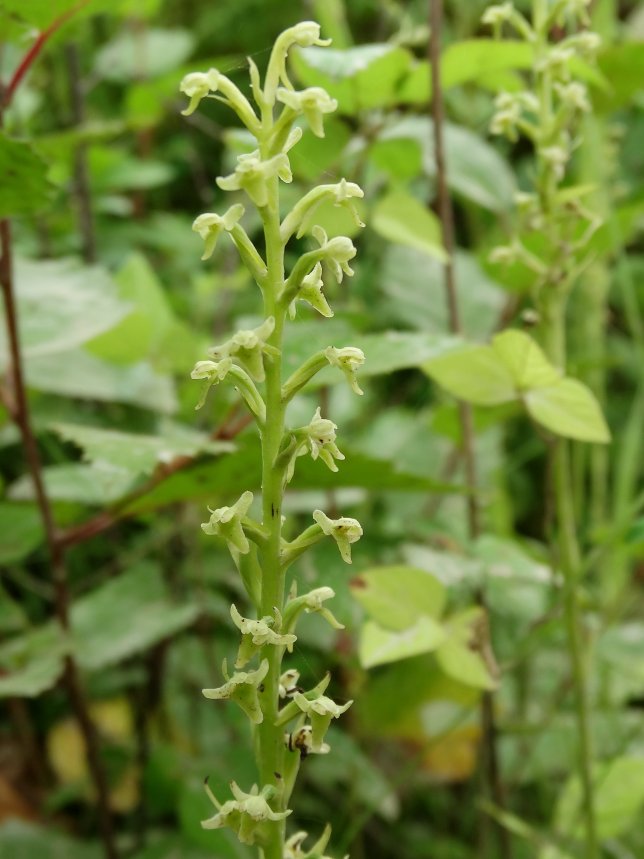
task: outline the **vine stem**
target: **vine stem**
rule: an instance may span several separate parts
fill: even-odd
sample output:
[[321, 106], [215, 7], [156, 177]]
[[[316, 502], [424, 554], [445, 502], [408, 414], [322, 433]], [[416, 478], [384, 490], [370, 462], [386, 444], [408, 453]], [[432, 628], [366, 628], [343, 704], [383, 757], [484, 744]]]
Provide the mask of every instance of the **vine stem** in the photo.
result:
[[[432, 87], [431, 100], [436, 171], [438, 215], [442, 226], [443, 244], [447, 257], [444, 267], [444, 279], [450, 330], [455, 335], [462, 335], [462, 328], [454, 263], [455, 243], [454, 215], [447, 180], [447, 166], [444, 141], [445, 114], [442, 87], [440, 62], [443, 18], [443, 0], [429, 0], [429, 22], [430, 34], [428, 48]], [[461, 444], [468, 492], [467, 501], [469, 538], [473, 541], [477, 539], [481, 529], [472, 409], [469, 403], [458, 400], [458, 407], [461, 436]], [[483, 736], [484, 756], [483, 766], [487, 792], [499, 808], [505, 808], [505, 794], [501, 778], [497, 742], [497, 732], [492, 694], [484, 691], [481, 703], [481, 724]], [[504, 826], [496, 824], [500, 859], [512, 859], [512, 850], [510, 836]], [[477, 595], [478, 603], [485, 608], [485, 596], [482, 588]]]
[[[262, 466], [262, 521], [270, 536], [261, 551], [262, 582], [261, 589], [261, 615], [274, 615], [276, 609], [282, 610], [284, 599], [284, 573], [280, 558], [283, 485], [283, 470], [275, 467], [283, 435], [285, 406], [282, 401], [282, 348], [285, 309], [277, 299], [284, 286], [284, 246], [280, 235], [279, 180], [276, 175], [270, 181], [268, 188], [268, 205], [261, 210], [264, 230], [267, 272], [263, 287], [265, 317], [274, 316], [275, 326], [269, 341], [280, 353], [266, 362], [265, 402], [266, 406], [266, 418], [261, 430]], [[264, 719], [257, 729], [257, 762], [262, 786], [273, 785], [278, 789], [278, 811], [286, 810], [282, 774], [284, 754], [283, 729], [275, 725], [278, 713], [279, 685], [283, 648], [270, 646], [263, 653], [269, 661], [269, 668], [259, 697]], [[271, 822], [267, 829], [268, 835], [260, 851], [264, 859], [283, 859], [283, 847], [285, 839], [285, 822], [280, 820]], [[266, 131], [265, 142], [259, 143], [263, 158], [268, 158], [269, 139], [273, 124], [272, 109], [267, 107], [263, 112], [263, 126]]]

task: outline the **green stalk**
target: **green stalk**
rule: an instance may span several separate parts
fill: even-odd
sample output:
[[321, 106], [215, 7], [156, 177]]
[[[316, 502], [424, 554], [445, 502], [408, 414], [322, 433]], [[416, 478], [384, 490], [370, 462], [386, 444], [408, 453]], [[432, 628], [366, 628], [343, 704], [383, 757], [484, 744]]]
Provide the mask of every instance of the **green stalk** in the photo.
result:
[[[262, 500], [263, 524], [269, 534], [265, 547], [260, 552], [262, 574], [260, 615], [273, 615], [276, 606], [281, 612], [284, 601], [284, 574], [280, 558], [282, 498], [283, 494], [283, 470], [275, 467], [284, 431], [284, 407], [281, 396], [282, 376], [282, 361], [281, 356], [285, 310], [277, 299], [284, 285], [284, 248], [280, 237], [279, 180], [275, 176], [269, 184], [269, 203], [262, 211], [266, 252], [267, 274], [264, 291], [264, 317], [274, 316], [275, 328], [268, 343], [278, 349], [280, 354], [267, 363], [265, 388], [266, 420], [261, 433], [262, 465]], [[260, 699], [264, 720], [258, 727], [257, 761], [261, 784], [280, 786], [284, 759], [283, 729], [275, 726], [278, 712], [279, 686], [283, 648], [271, 647], [266, 650], [269, 667]], [[264, 859], [282, 859], [285, 836], [285, 821], [276, 821], [267, 826], [268, 835], [263, 850]], [[277, 811], [285, 810], [283, 791], [278, 793]], [[264, 128], [270, 129], [270, 117], [263, 116]], [[267, 157], [265, 143], [261, 147], [263, 157]]]
[[[563, 580], [563, 609], [572, 676], [578, 737], [578, 770], [582, 792], [582, 810], [585, 844], [585, 859], [598, 859], [599, 851], [595, 813], [593, 774], [593, 750], [582, 612], [579, 602], [579, 583], [582, 567], [575, 513], [574, 487], [570, 453], [570, 443], [558, 437], [553, 441], [550, 453], [550, 469], [553, 491], [556, 557]], [[547, 278], [540, 291], [541, 333], [544, 350], [554, 365], [565, 372], [567, 360], [566, 335], [566, 307], [571, 285], [570, 270], [558, 283]], [[552, 267], [554, 271], [567, 271], [567, 252], [553, 222], [557, 205], [555, 198], [557, 183], [552, 171], [543, 159], [538, 159], [537, 189], [544, 218], [549, 247], [560, 248]], [[554, 125], [552, 76], [547, 68], [536, 72], [536, 88], [540, 104], [539, 124], [544, 146], [550, 144]], [[549, 0], [534, 0], [534, 26], [537, 36], [536, 60], [541, 60], [548, 51], [549, 28], [548, 24]]]

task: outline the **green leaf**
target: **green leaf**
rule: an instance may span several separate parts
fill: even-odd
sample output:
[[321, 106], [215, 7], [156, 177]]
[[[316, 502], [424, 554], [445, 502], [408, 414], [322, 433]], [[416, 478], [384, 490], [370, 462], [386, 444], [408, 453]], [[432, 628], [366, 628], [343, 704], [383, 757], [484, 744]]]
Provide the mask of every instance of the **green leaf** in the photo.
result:
[[[615, 838], [625, 833], [638, 822], [640, 810], [644, 804], [644, 756], [622, 756], [594, 767], [593, 778], [595, 784], [594, 803], [598, 834], [601, 839]], [[555, 814], [555, 824], [561, 832], [579, 838], [583, 838], [583, 826], [580, 822], [581, 796], [580, 783], [577, 776], [571, 776], [559, 797]]]
[[0, 502], [0, 563], [10, 564], [21, 560], [39, 546], [43, 539], [43, 528], [40, 513], [35, 505]]
[[442, 241], [442, 236], [440, 223], [436, 215], [409, 193], [401, 188], [390, 192], [378, 202], [371, 215], [370, 220], [371, 227], [383, 237], [392, 242], [414, 248], [440, 261], [445, 261], [447, 257]]
[[6, 819], [0, 827], [0, 854], [11, 859], [67, 859], [99, 859], [103, 856], [104, 850], [98, 843], [76, 840], [57, 832], [50, 825], [46, 828], [37, 826], [18, 819]]
[[422, 172], [422, 155], [421, 150], [417, 142], [410, 139], [400, 138], [388, 140], [378, 140], [371, 145], [369, 152], [369, 157], [371, 162], [391, 177], [398, 180], [408, 180], [416, 178]]
[[388, 44], [369, 44], [343, 50], [313, 47], [292, 51], [291, 57], [298, 79], [307, 86], [322, 86], [332, 97], [337, 99], [339, 112], [353, 115], [361, 110], [386, 106], [397, 102], [397, 86], [411, 65], [411, 54], [403, 48]]
[[536, 342], [524, 332], [517, 330], [509, 329], [495, 336], [492, 340], [492, 347], [512, 376], [516, 388], [520, 390], [529, 390], [555, 384], [561, 379], [561, 373], [552, 365]]
[[63, 671], [63, 660], [68, 648], [61, 631], [55, 624], [50, 624], [45, 627], [13, 638], [0, 645], [0, 697], [36, 697], [54, 686]]
[[445, 640], [445, 632], [439, 623], [432, 618], [423, 616], [412, 626], [400, 631], [392, 631], [381, 626], [374, 621], [366, 621], [362, 627], [359, 646], [359, 655], [361, 663], [366, 669], [379, 665], [395, 662], [435, 650]]
[[[483, 137], [464, 127], [445, 123], [445, 145], [447, 153], [447, 181], [452, 191], [477, 205], [494, 212], [507, 212], [513, 208], [516, 184], [513, 172], [507, 161]], [[430, 178], [434, 178], [436, 169], [433, 142], [433, 127], [430, 118], [418, 116], [406, 116], [394, 118], [378, 137], [379, 141], [395, 140], [400, 138], [415, 140], [421, 149], [423, 170]]]
[[[387, 297], [386, 316], [418, 331], [444, 334], [449, 328], [448, 310], [444, 295], [444, 269], [440, 262], [428, 258], [426, 254], [402, 245], [391, 245], [385, 249], [384, 259], [379, 280], [380, 288]], [[459, 290], [459, 303], [463, 330], [473, 337], [487, 338], [495, 329], [508, 296], [500, 285], [487, 276], [474, 256], [463, 251], [457, 251], [454, 256], [455, 277]]]
[[558, 435], [584, 442], [608, 443], [612, 438], [598, 402], [591, 390], [584, 384], [574, 379], [564, 378], [553, 385], [537, 388], [526, 393], [524, 399], [527, 410], [534, 420]]
[[146, 650], [158, 642], [171, 637], [193, 624], [201, 609], [194, 603], [175, 604], [169, 599], [160, 568], [151, 562], [144, 562], [104, 584], [90, 594], [76, 601], [72, 608], [71, 617], [73, 648], [79, 663], [88, 670], [100, 670]]
[[[114, 326], [130, 312], [130, 306], [118, 297], [115, 284], [107, 272], [99, 266], [85, 266], [74, 260], [65, 259], [52, 261], [35, 261], [17, 260], [15, 268], [15, 287], [22, 349], [26, 360], [49, 357], [76, 347]], [[0, 364], [6, 367], [7, 355], [5, 325], [0, 330]]]
[[103, 361], [80, 348], [45, 357], [34, 357], [26, 361], [26, 373], [28, 385], [31, 389], [91, 400], [125, 403], [167, 414], [174, 412], [177, 406], [173, 383], [169, 376], [160, 375], [146, 362], [120, 366]]
[[[363, 349], [366, 361], [359, 371], [359, 378], [391, 373], [396, 370], [420, 366], [426, 361], [454, 346], [455, 339], [444, 334], [426, 333], [412, 333], [391, 331], [367, 335], [358, 333], [338, 317], [321, 326], [315, 322], [299, 322], [287, 329], [285, 336], [284, 360], [285, 374], [293, 372], [315, 351], [323, 349], [329, 345], [340, 347], [348, 344]], [[331, 367], [319, 373], [312, 381], [312, 386], [344, 383], [344, 377]]]
[[[113, 503], [121, 498], [132, 488], [133, 482], [132, 475], [119, 469], [104, 465], [89, 465], [73, 463], [43, 467], [42, 473], [48, 497], [53, 501], [70, 502], [100, 507]], [[23, 475], [9, 487], [8, 497], [17, 501], [33, 501], [35, 497], [33, 483], [28, 475]]]
[[28, 143], [11, 139], [0, 131], [0, 218], [31, 215], [43, 210], [50, 201], [53, 190], [47, 179], [48, 168], [46, 164]]
[[496, 668], [489, 646], [487, 634], [487, 623], [484, 610], [478, 607], [472, 607], [456, 614], [445, 623], [447, 638], [439, 647], [436, 653], [436, 658], [441, 668], [451, 677], [469, 686], [492, 691], [497, 687]]
[[351, 583], [353, 595], [369, 615], [383, 627], [396, 631], [402, 631], [413, 625], [420, 617], [427, 616], [438, 620], [441, 616], [446, 602], [446, 591], [444, 585], [432, 575], [423, 570], [407, 566], [391, 566], [368, 569], [353, 579]]
[[102, 47], [96, 55], [94, 70], [99, 77], [112, 81], [121, 82], [148, 77], [154, 77], [174, 69], [186, 60], [194, 50], [195, 38], [188, 30], [151, 28], [147, 27], [142, 33], [128, 28]]
[[307, 128], [303, 128], [303, 135], [298, 145], [289, 151], [289, 160], [293, 171], [295, 175], [307, 181], [318, 181], [325, 171], [333, 172], [334, 168], [351, 138], [351, 132], [345, 123], [337, 118], [325, 117], [324, 124], [325, 138], [318, 138]]
[[90, 352], [100, 358], [116, 363], [132, 363], [149, 358], [156, 368], [162, 371], [178, 369], [184, 370], [198, 358], [198, 341], [176, 317], [167, 299], [165, 291], [153, 268], [142, 254], [134, 253], [127, 260], [115, 278], [120, 298], [132, 307], [132, 312], [118, 324], [92, 340], [87, 347]]
[[435, 381], [457, 398], [479, 405], [488, 406], [498, 405], [516, 399], [516, 393], [511, 375], [508, 369], [492, 348], [486, 345], [462, 345], [423, 364], [423, 370]]
[[235, 448], [231, 443], [212, 441], [207, 435], [182, 429], [181, 433], [158, 436], [129, 433], [89, 426], [58, 423], [51, 425], [53, 429], [65, 439], [73, 442], [84, 451], [85, 459], [100, 466], [121, 470], [131, 476], [151, 474], [159, 464], [169, 464], [180, 456], [195, 457], [206, 450], [211, 454], [230, 452]]
[[505, 39], [501, 41], [494, 39], [471, 39], [469, 40], [460, 40], [448, 46], [443, 53], [441, 64], [442, 83], [445, 88], [449, 88], [473, 81], [479, 83], [490, 74], [502, 71], [531, 68], [534, 57], [534, 48], [526, 42]]

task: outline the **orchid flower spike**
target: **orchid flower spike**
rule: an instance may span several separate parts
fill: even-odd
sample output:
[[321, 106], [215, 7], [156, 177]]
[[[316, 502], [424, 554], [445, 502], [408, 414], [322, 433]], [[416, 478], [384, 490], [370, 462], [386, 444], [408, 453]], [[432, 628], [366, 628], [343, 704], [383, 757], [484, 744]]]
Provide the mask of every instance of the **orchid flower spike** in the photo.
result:
[[310, 423], [306, 426], [293, 431], [293, 437], [295, 441], [295, 447], [287, 468], [285, 478], [287, 484], [292, 479], [297, 457], [310, 453], [312, 460], [321, 459], [331, 471], [337, 472], [338, 468], [335, 462], [336, 459], [340, 461], [346, 459], [335, 443], [337, 425], [330, 420], [321, 417], [320, 407], [318, 407]]

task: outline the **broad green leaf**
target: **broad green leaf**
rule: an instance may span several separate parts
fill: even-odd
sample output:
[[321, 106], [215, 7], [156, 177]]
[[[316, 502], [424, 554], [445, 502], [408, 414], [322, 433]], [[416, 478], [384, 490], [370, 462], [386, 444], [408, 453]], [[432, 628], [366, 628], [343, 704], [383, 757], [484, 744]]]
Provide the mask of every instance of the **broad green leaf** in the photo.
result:
[[499, 40], [491, 39], [472, 39], [468, 40], [460, 40], [448, 46], [443, 53], [441, 65], [443, 87], [448, 88], [470, 82], [479, 82], [491, 73], [519, 69], [527, 69], [531, 67], [534, 57], [534, 48], [525, 42], [508, 39]]
[[313, 47], [291, 51], [291, 57], [298, 79], [307, 86], [320, 86], [327, 90], [331, 96], [337, 99], [340, 112], [350, 114], [367, 109], [381, 107], [397, 102], [397, 86], [411, 64], [411, 54], [403, 48], [388, 44], [370, 44], [342, 50]]
[[438, 620], [442, 614], [446, 599], [445, 586], [430, 574], [420, 569], [407, 566], [392, 566], [368, 569], [353, 579], [351, 583], [353, 595], [373, 620], [377, 621], [381, 626], [394, 631], [402, 631], [413, 625], [420, 617], [427, 616]]
[[599, 88], [593, 91], [593, 104], [600, 110], [607, 113], [613, 113], [620, 108], [627, 105], [641, 90], [641, 84], [644, 73], [644, 41], [640, 40], [606, 46], [601, 53], [598, 60], [600, 70], [609, 84], [607, 88]]
[[132, 312], [117, 325], [91, 341], [87, 347], [90, 352], [100, 358], [117, 363], [132, 363], [148, 358], [159, 371], [183, 370], [198, 358], [198, 340], [176, 317], [168, 301], [163, 287], [153, 268], [143, 255], [134, 252], [114, 278], [121, 298], [132, 308]]
[[317, 138], [305, 125], [303, 129], [303, 135], [298, 145], [289, 151], [289, 159], [293, 173], [307, 181], [318, 181], [325, 171], [333, 171], [345, 148], [351, 139], [351, 133], [347, 125], [341, 120], [331, 116], [324, 119], [325, 138]]
[[90, 149], [88, 161], [91, 173], [93, 189], [97, 195], [116, 192], [154, 189], [167, 184], [173, 179], [175, 172], [172, 165], [163, 161], [133, 157], [126, 149], [117, 146], [95, 145]]
[[[107, 272], [98, 266], [84, 266], [76, 260], [36, 261], [17, 260], [15, 270], [15, 283], [22, 348], [26, 360], [49, 357], [76, 347], [114, 326], [130, 312], [130, 306], [118, 297], [116, 286]], [[6, 367], [7, 353], [5, 326], [1, 326], [0, 333], [0, 364]]]
[[525, 394], [524, 399], [527, 410], [533, 419], [558, 435], [584, 442], [605, 443], [610, 442], [611, 436], [599, 404], [591, 390], [584, 384], [574, 379], [564, 378], [555, 384], [530, 390]]
[[[386, 296], [387, 317], [419, 331], [444, 334], [449, 328], [448, 311], [445, 299], [444, 270], [441, 263], [427, 258], [426, 254], [402, 245], [392, 245], [386, 248], [380, 278], [380, 288]], [[474, 256], [464, 251], [457, 251], [454, 256], [455, 276], [459, 291], [459, 306], [463, 329], [470, 337], [487, 339], [496, 327], [508, 296], [502, 288], [485, 273]]]
[[43, 539], [43, 529], [41, 517], [36, 506], [29, 504], [20, 504], [0, 502], [0, 563], [10, 564], [19, 561], [39, 546]]
[[[594, 803], [598, 834], [603, 839], [615, 838], [625, 833], [641, 820], [641, 810], [644, 805], [644, 756], [633, 756], [618, 757], [608, 762], [597, 765], [594, 769]], [[581, 796], [580, 784], [577, 776], [571, 776], [559, 797], [555, 814], [555, 825], [563, 833], [579, 838], [583, 838], [583, 826], [580, 822]]]
[[479, 689], [492, 690], [497, 687], [496, 666], [490, 647], [485, 611], [478, 607], [473, 607], [458, 613], [443, 624], [448, 637], [436, 650], [436, 658], [441, 668], [450, 676], [462, 683]]
[[[495, 148], [481, 136], [464, 127], [445, 123], [445, 144], [447, 155], [447, 180], [452, 191], [477, 205], [494, 212], [505, 212], [514, 208], [515, 179], [511, 167]], [[428, 176], [434, 178], [436, 169], [433, 142], [432, 122], [428, 117], [416, 116], [393, 116], [391, 122], [378, 137], [379, 142], [403, 138], [415, 140], [421, 148], [423, 169]]]
[[171, 463], [179, 457], [196, 457], [199, 453], [207, 451], [211, 454], [229, 452], [235, 449], [233, 444], [226, 442], [215, 442], [204, 434], [183, 431], [174, 435], [158, 436], [129, 433], [89, 426], [58, 423], [51, 427], [65, 439], [73, 442], [84, 451], [86, 460], [97, 464], [120, 469], [133, 476], [151, 474], [158, 465]]
[[96, 75], [111, 81], [124, 82], [133, 79], [157, 76], [175, 68], [185, 61], [191, 55], [196, 39], [188, 30], [149, 28], [139, 31], [130, 28], [122, 32], [100, 49], [96, 55], [94, 67]]
[[[47, 466], [42, 471], [45, 486], [48, 496], [52, 501], [71, 502], [101, 507], [112, 503], [123, 497], [133, 486], [133, 478], [131, 474], [105, 464], [99, 465], [88, 465], [77, 463]], [[9, 487], [8, 497], [17, 501], [34, 501], [35, 495], [32, 481], [27, 475], [23, 475]]]
[[192, 602], [173, 603], [169, 598], [161, 571], [154, 563], [145, 562], [109, 581], [74, 603], [71, 614], [73, 648], [80, 665], [89, 670], [99, 670], [119, 662], [145, 650], [162, 640], [173, 636], [193, 623], [201, 610]]
[[511, 401], [517, 397], [511, 374], [503, 362], [491, 347], [484, 345], [464, 345], [428, 361], [423, 364], [423, 370], [435, 381], [457, 398], [479, 405], [490, 406]]
[[33, 389], [82, 399], [125, 403], [167, 414], [174, 412], [177, 406], [173, 383], [170, 377], [158, 374], [147, 362], [119, 366], [100, 359], [80, 348], [65, 352], [31, 358], [26, 361], [26, 371], [28, 386]]
[[510, 329], [496, 335], [492, 340], [492, 347], [511, 374], [516, 388], [520, 390], [530, 390], [555, 384], [561, 379], [561, 374], [549, 361], [538, 344], [526, 332]]
[[47, 165], [27, 142], [10, 139], [0, 131], [0, 218], [33, 215], [46, 207], [51, 199], [53, 188], [47, 180]]
[[54, 686], [62, 673], [64, 656], [67, 651], [66, 642], [58, 626], [50, 624], [43, 628], [17, 636], [0, 645], [0, 697], [36, 697]]
[[416, 178], [422, 171], [422, 155], [420, 147], [416, 141], [405, 138], [387, 140], [378, 140], [370, 146], [369, 155], [370, 161], [376, 166], [395, 179], [404, 181]]
[[[338, 319], [338, 324], [334, 325], [335, 319], [321, 327], [318, 323], [301, 322], [286, 331], [284, 361], [286, 372], [294, 372], [314, 351], [323, 349], [330, 345], [341, 347], [347, 345], [357, 346], [363, 350], [366, 360], [357, 374], [362, 378], [389, 373], [396, 370], [420, 366], [426, 361], [453, 347], [455, 339], [443, 334], [389, 331], [376, 334], [359, 334]], [[311, 382], [312, 386], [344, 383], [344, 377], [333, 368], [322, 370]]]
[[0, 855], [13, 859], [82, 859], [101, 859], [105, 851], [99, 843], [77, 840], [56, 831], [52, 826], [42, 827], [16, 819], [5, 819], [0, 828]]
[[445, 641], [445, 632], [439, 623], [432, 618], [422, 616], [413, 626], [401, 631], [391, 631], [370, 620], [365, 622], [360, 633], [359, 654], [361, 664], [366, 668], [398, 661], [433, 651]]
[[445, 261], [447, 257], [442, 241], [440, 222], [434, 213], [409, 193], [401, 188], [390, 192], [376, 204], [370, 218], [370, 226], [383, 237], [392, 242], [414, 248], [440, 261]]

